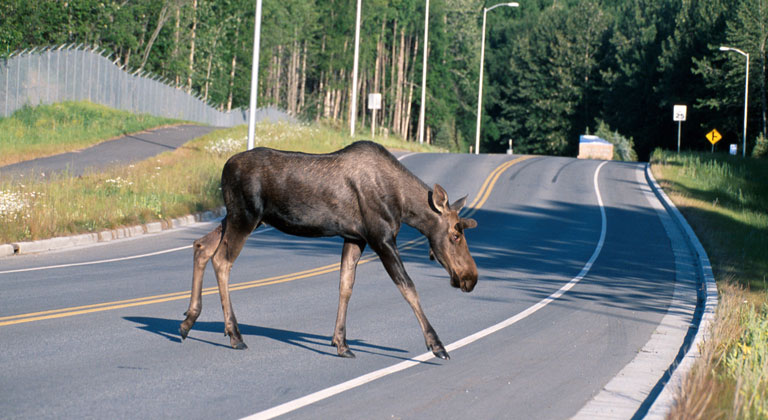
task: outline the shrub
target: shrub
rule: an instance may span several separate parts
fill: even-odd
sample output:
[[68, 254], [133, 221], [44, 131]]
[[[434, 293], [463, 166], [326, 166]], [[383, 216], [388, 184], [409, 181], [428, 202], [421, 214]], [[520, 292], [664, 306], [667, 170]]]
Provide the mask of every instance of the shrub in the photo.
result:
[[763, 158], [768, 156], [768, 140], [761, 132], [756, 141], [755, 147], [752, 152], [752, 157], [759, 158]]
[[614, 145], [614, 155], [612, 159], [622, 161], [637, 161], [637, 154], [634, 149], [634, 144], [633, 139], [622, 136], [618, 131], [611, 131], [610, 127], [603, 121], [599, 119], [595, 135], [606, 140]]

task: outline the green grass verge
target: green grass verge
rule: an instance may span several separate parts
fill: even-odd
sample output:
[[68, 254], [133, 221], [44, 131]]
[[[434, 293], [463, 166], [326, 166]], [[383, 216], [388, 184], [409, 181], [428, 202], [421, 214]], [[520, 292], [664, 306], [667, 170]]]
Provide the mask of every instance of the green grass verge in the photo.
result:
[[86, 102], [64, 102], [51, 105], [43, 105], [34, 107], [26, 106], [16, 111], [9, 117], [0, 119], [0, 166], [41, 157], [80, 149], [118, 136], [164, 125], [176, 124], [181, 121], [142, 114], [133, 114]]
[[768, 273], [768, 160], [742, 158], [710, 153], [677, 153], [655, 150], [651, 160], [654, 175], [691, 225], [708, 253], [718, 285], [720, 296], [716, 318], [710, 337], [703, 345], [701, 358], [686, 381], [671, 418], [700, 419], [721, 418], [768, 419], [768, 288], [766, 277]]
[[[28, 179], [21, 183], [8, 181], [0, 182], [0, 244], [97, 231], [176, 217], [216, 208], [222, 205], [219, 188], [221, 168], [232, 154], [245, 150], [247, 127], [240, 127], [215, 131], [197, 139], [172, 152], [167, 152], [137, 164], [113, 168], [104, 172], [87, 174], [81, 177], [57, 175], [47, 181]], [[314, 153], [334, 151], [354, 141], [349, 136], [324, 126], [261, 123], [256, 126], [255, 145]], [[432, 147], [406, 142], [391, 137], [380, 142], [389, 148], [419, 151], [440, 151]]]
[[683, 153], [679, 154], [657, 150], [653, 155], [651, 161], [654, 171], [664, 189], [671, 192], [678, 206], [693, 227], [712, 260], [716, 279], [732, 278], [752, 290], [766, 290], [768, 270], [768, 160], [748, 159], [726, 155], [706, 153]]

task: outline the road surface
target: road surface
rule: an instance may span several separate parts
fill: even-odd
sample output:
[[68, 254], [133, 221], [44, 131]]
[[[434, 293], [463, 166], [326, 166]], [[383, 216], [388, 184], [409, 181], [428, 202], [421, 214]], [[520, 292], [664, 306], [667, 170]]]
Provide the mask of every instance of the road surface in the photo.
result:
[[405, 226], [397, 239], [407, 268], [417, 287], [426, 314], [452, 357], [447, 362], [430, 357], [413, 313], [370, 250], [364, 254], [348, 313], [348, 342], [357, 359], [340, 359], [330, 343], [338, 299], [339, 239], [303, 239], [260, 227], [249, 239], [232, 272], [232, 301], [248, 350], [229, 349], [212, 270], [207, 268], [203, 313], [183, 344], [177, 331], [188, 303], [192, 267], [191, 242], [211, 230], [216, 223], [204, 223], [141, 238], [53, 253], [0, 259], [0, 408], [3, 418], [237, 418], [285, 413], [285, 418], [521, 418], [567, 419], [575, 415], [636, 357], [667, 313], [674, 295], [676, 267], [670, 238], [649, 196], [644, 164], [498, 155], [411, 154], [401, 157], [403, 163], [430, 185], [438, 181], [454, 200], [467, 193], [470, 212], [480, 225], [466, 234], [481, 276], [476, 289], [467, 295], [451, 287], [445, 270], [428, 259], [428, 249], [416, 230]]

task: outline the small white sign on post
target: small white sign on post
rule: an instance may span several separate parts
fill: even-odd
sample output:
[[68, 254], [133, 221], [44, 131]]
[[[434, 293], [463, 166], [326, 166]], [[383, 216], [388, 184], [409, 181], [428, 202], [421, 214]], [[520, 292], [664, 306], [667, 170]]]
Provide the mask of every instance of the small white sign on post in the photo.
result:
[[368, 96], [368, 109], [372, 110], [376, 110], [381, 109], [381, 94], [379, 93], [369, 93]]
[[381, 101], [382, 97], [381, 93], [368, 93], [368, 109], [372, 110], [371, 136], [372, 140], [375, 136], [376, 114], [376, 110], [381, 109]]
[[678, 132], [677, 151], [679, 154], [680, 150], [681, 125], [682, 122], [686, 120], [687, 114], [687, 105], [674, 105], [673, 110], [673, 120], [678, 122]]
[[676, 121], [686, 121], [687, 113], [687, 106], [685, 105], [674, 105], [673, 110], [673, 120]]
[[738, 148], [737, 144], [730, 144], [730, 148], [729, 149], [730, 155], [737, 155]]

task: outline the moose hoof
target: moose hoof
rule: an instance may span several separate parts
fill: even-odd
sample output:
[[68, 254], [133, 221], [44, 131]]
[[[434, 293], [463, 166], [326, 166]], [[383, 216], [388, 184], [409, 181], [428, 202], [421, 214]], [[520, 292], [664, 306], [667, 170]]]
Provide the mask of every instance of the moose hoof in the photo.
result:
[[179, 331], [182, 341], [187, 338], [189, 331], [189, 329], [185, 328], [183, 327], [184, 326], [180, 327]]
[[444, 349], [440, 348], [442, 349], [433, 350], [433, 354], [437, 357], [444, 360], [449, 360], [450, 358], [449, 354]]
[[231, 343], [232, 348], [238, 350], [244, 350], [248, 348], [246, 344], [244, 342], [240, 341], [239, 342], [233, 343]]
[[357, 357], [355, 355], [351, 350], [347, 349], [343, 351], [339, 351], [338, 355], [343, 358], [349, 358], [353, 359]]

